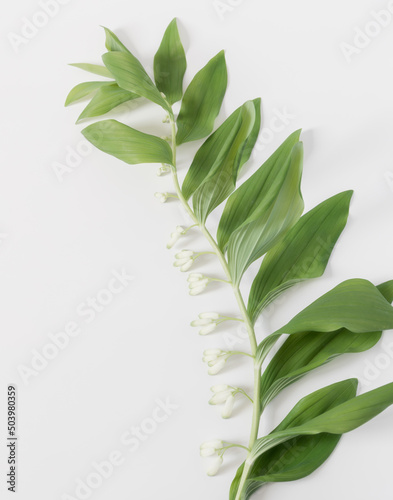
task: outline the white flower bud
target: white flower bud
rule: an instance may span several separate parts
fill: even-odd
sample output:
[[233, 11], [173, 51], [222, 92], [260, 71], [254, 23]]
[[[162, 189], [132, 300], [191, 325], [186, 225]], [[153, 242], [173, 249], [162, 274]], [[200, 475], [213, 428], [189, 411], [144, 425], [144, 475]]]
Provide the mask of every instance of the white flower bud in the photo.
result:
[[207, 312], [199, 314], [199, 318], [204, 319], [209, 319], [216, 320], [220, 318], [220, 316], [218, 313], [214, 312]]
[[216, 323], [212, 323], [208, 325], [203, 327], [199, 330], [199, 334], [201, 335], [205, 335], [209, 334], [215, 330], [217, 326], [217, 324]]
[[212, 322], [212, 320], [208, 319], [198, 319], [191, 322], [191, 326], [196, 327], [210, 325]]
[[223, 384], [219, 384], [212, 386], [210, 389], [213, 393], [217, 394], [218, 393], [227, 391], [231, 389], [232, 389], [229, 385]]
[[223, 462], [223, 458], [220, 456], [219, 456], [215, 458], [210, 465], [207, 470], [207, 475], [210, 476], [215, 476], [218, 472], [221, 467]]
[[183, 234], [184, 230], [184, 228], [182, 226], [178, 225], [175, 229], [177, 233], [182, 234]]
[[231, 394], [226, 401], [224, 406], [222, 410], [222, 418], [226, 419], [231, 417], [232, 414], [234, 406], [235, 400], [235, 398], [233, 394]]
[[153, 195], [162, 203], [165, 203], [167, 201], [168, 197], [168, 193], [163, 193], [157, 192]]
[[202, 448], [200, 451], [200, 456], [203, 457], [208, 457], [214, 455], [216, 452], [217, 451], [213, 448]]
[[224, 441], [217, 439], [213, 440], [210, 440], [205, 442], [200, 445], [200, 449], [207, 448], [212, 448], [216, 451], [224, 447], [223, 442]]
[[173, 263], [174, 267], [180, 267], [189, 262], [190, 259], [188, 258], [181, 258], [183, 259], [178, 259]]
[[183, 259], [192, 257], [194, 254], [195, 253], [191, 250], [183, 250], [179, 252], [175, 255], [176, 260], [177, 259]]
[[180, 271], [183, 272], [185, 272], [189, 270], [192, 266], [194, 262], [194, 260], [192, 259], [190, 259], [180, 267]]
[[217, 405], [222, 404], [227, 402], [228, 398], [232, 395], [232, 392], [229, 388], [229, 390], [217, 393], [212, 396], [209, 401], [209, 404], [213, 405]]
[[190, 273], [187, 279], [188, 282], [193, 283], [198, 281], [204, 278], [203, 274], [199, 273]]
[[216, 355], [216, 356], [221, 354], [224, 352], [220, 349], [216, 348], [212, 348], [204, 350], [203, 354], [206, 356], [212, 355]]
[[166, 165], [162, 165], [162, 166], [158, 168], [157, 172], [157, 176], [165, 175], [166, 174], [170, 172], [170, 167]]
[[215, 375], [220, 372], [225, 365], [226, 361], [225, 357], [221, 359], [217, 360], [217, 362], [213, 365], [209, 367], [208, 372], [209, 375]]
[[199, 286], [195, 288], [190, 289], [189, 294], [189, 295], [194, 296], [195, 296], [201, 293], [205, 290], [206, 286], [207, 285], [202, 285], [204, 286]]

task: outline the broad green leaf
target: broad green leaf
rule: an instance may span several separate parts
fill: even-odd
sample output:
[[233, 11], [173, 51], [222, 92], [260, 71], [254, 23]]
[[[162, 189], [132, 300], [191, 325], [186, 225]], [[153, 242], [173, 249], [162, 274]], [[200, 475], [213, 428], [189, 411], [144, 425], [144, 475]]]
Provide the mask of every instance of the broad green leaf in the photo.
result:
[[[332, 332], [309, 332], [293, 334], [288, 337], [269, 363], [261, 378], [261, 404], [263, 408], [285, 388], [298, 380], [311, 371], [327, 363], [339, 355], [347, 353], [357, 353], [365, 351], [373, 347], [380, 339], [382, 335], [381, 331], [354, 333], [346, 329], [342, 329]], [[393, 300], [393, 280], [376, 287], [390, 304]]]
[[154, 58], [154, 72], [155, 82], [158, 90], [164, 93], [169, 103], [172, 104], [182, 99], [183, 91], [183, 79], [187, 65], [184, 49], [179, 34], [176, 19], [173, 19], [166, 30], [160, 46]]
[[161, 163], [172, 164], [172, 152], [168, 143], [158, 137], [143, 133], [125, 125], [115, 120], [105, 120], [90, 125], [82, 130], [82, 134], [95, 146], [99, 149], [129, 164], [148, 163]]
[[105, 66], [98, 65], [86, 63], [71, 63], [70, 66], [76, 67], [85, 71], [101, 76], [109, 78], [113, 78], [113, 76]]
[[[292, 427], [276, 430], [267, 436], [259, 439], [255, 443], [251, 453], [251, 459], [254, 461], [264, 453], [278, 445], [287, 441], [293, 437], [315, 435], [323, 433], [338, 434], [343, 434], [351, 431], [366, 423], [393, 404], [393, 382], [361, 395], [348, 400], [318, 415], [311, 418], [304, 422], [296, 419], [293, 422], [294, 426]], [[312, 407], [318, 404], [319, 399], [314, 392], [308, 403], [310, 411], [306, 408], [302, 410], [302, 413], [309, 413], [312, 417]], [[305, 398], [298, 403], [301, 408], [304, 404]]]
[[[232, 137], [230, 143], [226, 143], [228, 148], [225, 156], [219, 163], [215, 163], [213, 172], [207, 175], [205, 179], [193, 195], [193, 205], [194, 211], [198, 219], [201, 223], [205, 223], [208, 216], [216, 207], [222, 203], [235, 188], [238, 172], [246, 160], [247, 156], [245, 152], [249, 144], [256, 122], [260, 122], [260, 101], [258, 99], [254, 101], [247, 101], [239, 110], [239, 123], [237, 129], [236, 135]], [[218, 154], [217, 159], [222, 156]]]
[[95, 81], [93, 82], [84, 82], [77, 85], [70, 91], [66, 99], [65, 106], [68, 106], [73, 103], [88, 96], [99, 89], [108, 85], [112, 85], [116, 82], [108, 81]]
[[256, 260], [272, 248], [285, 233], [289, 229], [297, 222], [304, 208], [304, 204], [300, 189], [302, 170], [303, 150], [302, 143], [298, 143], [293, 148], [291, 154], [291, 162], [280, 190], [268, 209], [256, 219], [238, 228], [230, 237], [228, 244], [228, 262], [232, 278], [235, 284], [239, 283], [246, 269]]
[[324, 272], [332, 251], [347, 222], [349, 206], [353, 191], [347, 191], [336, 195], [323, 202], [306, 214], [293, 226], [279, 243], [265, 255], [260, 269], [252, 285], [248, 303], [248, 311], [254, 323], [261, 311], [281, 293], [300, 281], [321, 276]]
[[102, 56], [103, 61], [105, 65], [113, 75], [118, 85], [123, 89], [148, 99], [164, 108], [166, 111], [170, 112], [170, 107], [152, 81], [139, 61], [130, 53], [114, 51], [116, 52], [108, 52]]
[[106, 38], [105, 43], [105, 45], [108, 51], [121, 52], [127, 53], [130, 54], [130, 52], [114, 33], [112, 31], [105, 27], [103, 27], [105, 31]]
[[323, 332], [330, 332], [344, 328], [356, 333], [393, 329], [393, 308], [377, 288], [367, 280], [361, 279], [350, 279], [340, 284], [315, 301], [298, 314], [288, 323], [277, 331], [276, 334], [291, 334], [310, 331]]
[[121, 104], [139, 97], [135, 94], [122, 89], [115, 83], [108, 86], [104, 86], [100, 88], [90, 102], [83, 111], [79, 117], [77, 123], [84, 119], [103, 115]]
[[[302, 478], [312, 473], [327, 460], [340, 440], [340, 435], [322, 433], [317, 435], [305, 436], [296, 436], [269, 449], [255, 460], [248, 473], [248, 479], [244, 487], [242, 499], [248, 499], [252, 493], [265, 484], [271, 482], [291, 481]], [[276, 429], [270, 435], [296, 427], [307, 424], [310, 420], [351, 399], [356, 396], [357, 379], [350, 379], [323, 388], [307, 396], [298, 402]], [[235, 478], [232, 491], [236, 492], [239, 485], [239, 477], [244, 465], [242, 465]]]
[[184, 94], [180, 111], [177, 121], [178, 130], [177, 135], [177, 145], [203, 138], [210, 134], [213, 129], [215, 120], [220, 110], [227, 86], [227, 71], [224, 52], [222, 50], [205, 65], [195, 76], [186, 90]]
[[291, 163], [291, 156], [293, 148], [299, 141], [300, 129], [290, 135], [268, 160], [245, 182], [231, 195], [224, 209], [219, 225], [217, 233], [217, 240], [222, 251], [224, 251], [231, 235], [238, 228], [262, 216], [267, 212], [280, 191], [284, 182]]

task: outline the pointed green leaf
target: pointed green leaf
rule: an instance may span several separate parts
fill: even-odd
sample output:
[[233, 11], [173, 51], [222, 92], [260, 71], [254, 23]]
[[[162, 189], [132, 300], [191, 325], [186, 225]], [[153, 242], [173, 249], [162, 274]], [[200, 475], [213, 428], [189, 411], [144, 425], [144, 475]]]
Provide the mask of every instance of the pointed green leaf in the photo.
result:
[[292, 147], [291, 162], [280, 190], [275, 198], [264, 214], [237, 229], [230, 237], [228, 244], [228, 262], [232, 278], [235, 284], [239, 283], [246, 269], [256, 260], [274, 246], [285, 233], [289, 229], [297, 222], [304, 208], [303, 199], [300, 190], [300, 184], [302, 172], [303, 148], [301, 142]]
[[127, 52], [109, 52], [101, 56], [105, 65], [113, 75], [118, 85], [123, 89], [146, 98], [162, 107], [168, 112], [170, 112], [170, 107], [152, 81], [139, 61], [132, 54]]
[[105, 27], [103, 27], [105, 31], [106, 38], [105, 43], [105, 45], [108, 51], [123, 52], [130, 54], [130, 52], [114, 33], [112, 31]]
[[330, 332], [344, 328], [356, 333], [393, 329], [393, 308], [377, 288], [367, 280], [361, 279], [350, 279], [340, 284], [315, 301], [298, 314], [288, 323], [277, 331], [276, 334], [290, 334], [309, 331], [324, 332]]
[[122, 89], [115, 83], [112, 85], [101, 87], [83, 111], [79, 117], [77, 123], [86, 118], [100, 116], [110, 111], [119, 105], [139, 97], [135, 94]]
[[166, 30], [160, 46], [154, 58], [154, 72], [155, 82], [158, 90], [164, 93], [169, 103], [172, 104], [182, 99], [183, 91], [183, 79], [187, 65], [184, 49], [179, 34], [176, 19], [173, 19]]
[[[296, 436], [272, 447], [257, 458], [250, 469], [243, 493], [242, 499], [248, 499], [252, 493], [265, 484], [271, 482], [291, 481], [302, 478], [312, 473], [327, 460], [340, 440], [340, 435], [322, 433], [317, 435], [305, 436]], [[323, 388], [307, 396], [299, 401], [277, 428], [270, 435], [306, 424], [312, 419], [356, 397], [357, 379], [350, 379]], [[234, 481], [234, 490], [239, 484], [238, 473]]]
[[84, 82], [77, 85], [70, 91], [66, 99], [65, 106], [68, 106], [73, 103], [88, 96], [99, 89], [105, 86], [115, 84], [111, 81], [96, 81], [94, 82]]
[[248, 311], [254, 323], [262, 310], [273, 300], [284, 291], [300, 281], [321, 276], [325, 269], [332, 251], [347, 222], [349, 206], [353, 191], [347, 191], [336, 195], [323, 202], [302, 217], [273, 249], [269, 251], [263, 260], [261, 267], [252, 285], [248, 305]]
[[[238, 172], [246, 160], [247, 156], [245, 152], [249, 144], [256, 122], [260, 122], [260, 100], [248, 101], [239, 108], [238, 122], [234, 125], [237, 130], [236, 135], [232, 136], [230, 142], [226, 142], [227, 150], [225, 157], [220, 154], [215, 155], [207, 162], [207, 166], [213, 162], [214, 170], [209, 172], [205, 179], [193, 195], [193, 205], [194, 211], [198, 219], [201, 223], [205, 223], [208, 216], [216, 207], [220, 205], [235, 188]], [[214, 162], [214, 156], [218, 161]]]
[[[309, 332], [293, 334], [288, 337], [269, 363], [261, 378], [261, 404], [263, 408], [285, 388], [298, 380], [311, 371], [327, 363], [339, 355], [347, 353], [357, 353], [365, 351], [373, 347], [381, 339], [382, 331], [355, 333], [344, 328], [333, 332]], [[393, 300], [393, 280], [377, 286], [378, 289], [390, 304]]]
[[82, 130], [83, 135], [95, 146], [99, 149], [129, 164], [148, 163], [161, 163], [172, 164], [172, 152], [168, 143], [158, 137], [143, 133], [125, 125], [115, 120], [105, 120], [93, 124]]
[[212, 132], [215, 120], [220, 110], [227, 86], [227, 71], [224, 52], [221, 51], [207, 63], [207, 65], [198, 72], [191, 82], [185, 92], [177, 122], [178, 129], [177, 136], [177, 145], [203, 138]]
[[86, 63], [71, 63], [70, 66], [76, 67], [85, 71], [101, 76], [109, 78], [113, 78], [113, 76], [105, 66], [98, 65]]
[[291, 156], [293, 148], [299, 141], [300, 129], [289, 136], [284, 142], [266, 162], [245, 182], [231, 195], [224, 209], [219, 225], [217, 233], [217, 239], [221, 250], [224, 251], [231, 235], [238, 228], [260, 217], [269, 210], [270, 206], [277, 197], [280, 190], [285, 180], [291, 161]]

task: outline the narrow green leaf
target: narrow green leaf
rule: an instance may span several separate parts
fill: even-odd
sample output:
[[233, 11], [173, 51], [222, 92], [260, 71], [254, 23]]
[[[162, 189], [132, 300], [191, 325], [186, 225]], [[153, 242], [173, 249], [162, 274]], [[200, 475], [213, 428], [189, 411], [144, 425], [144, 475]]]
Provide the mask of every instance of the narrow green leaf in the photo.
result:
[[101, 56], [105, 65], [113, 75], [118, 85], [123, 89], [146, 98], [162, 107], [170, 113], [170, 107], [152, 81], [139, 61], [131, 53], [121, 52], [109, 52]]
[[158, 90], [164, 93], [169, 103], [172, 104], [182, 99], [183, 91], [183, 79], [187, 66], [185, 52], [179, 34], [176, 19], [173, 19], [166, 30], [160, 46], [154, 58], [154, 72], [155, 82]]
[[[327, 363], [341, 354], [363, 352], [373, 347], [381, 339], [382, 331], [355, 333], [344, 328], [333, 332], [309, 332], [293, 334], [288, 337], [269, 363], [261, 378], [261, 403], [263, 408], [285, 388], [298, 380], [311, 371]], [[390, 304], [393, 300], [393, 280], [376, 287]]]
[[85, 71], [101, 76], [109, 78], [113, 78], [113, 76], [105, 66], [98, 65], [86, 63], [71, 63], [70, 66], [76, 67]]
[[298, 314], [288, 323], [277, 331], [276, 334], [290, 334], [309, 331], [324, 332], [330, 332], [344, 328], [356, 333], [393, 329], [393, 308], [377, 288], [367, 280], [359, 279], [350, 279], [340, 284], [315, 301]]
[[268, 252], [262, 262], [261, 267], [252, 285], [248, 303], [248, 311], [254, 323], [262, 310], [273, 300], [284, 291], [300, 281], [321, 276], [325, 270], [332, 251], [347, 222], [349, 206], [353, 191], [347, 191], [336, 195], [323, 202], [302, 217], [288, 232], [280, 242], [273, 249]]
[[[391, 383], [348, 400], [304, 422], [294, 419], [294, 427], [276, 430], [266, 437], [261, 438], [256, 441], [251, 452], [252, 460], [254, 460], [262, 454], [280, 444], [285, 442], [294, 437], [300, 436], [315, 435], [323, 433], [338, 434], [343, 434], [351, 431], [366, 423], [393, 404], [393, 383]], [[306, 398], [297, 403], [301, 408]], [[313, 396], [314, 404], [318, 404], [317, 398]], [[303, 412], [308, 412], [306, 408]]]
[[77, 85], [70, 91], [66, 99], [65, 106], [69, 106], [71, 104], [88, 96], [99, 89], [107, 85], [112, 85], [116, 82], [108, 81], [96, 81], [92, 82], [84, 82]]
[[220, 110], [227, 86], [227, 71], [224, 52], [221, 51], [207, 63], [207, 65], [198, 72], [191, 82], [185, 92], [177, 122], [178, 129], [177, 136], [177, 144], [179, 145], [183, 143], [203, 138], [212, 132], [215, 120]]
[[239, 283], [246, 269], [256, 260], [274, 246], [285, 233], [289, 229], [297, 222], [304, 208], [303, 199], [300, 190], [300, 184], [302, 172], [303, 152], [302, 142], [293, 147], [291, 155], [291, 162], [280, 190], [268, 209], [256, 219], [252, 217], [250, 222], [238, 228], [230, 237], [228, 244], [228, 262], [234, 284]]
[[[214, 170], [209, 173], [199, 187], [193, 194], [193, 205], [194, 211], [199, 221], [204, 224], [209, 214], [226, 199], [235, 188], [238, 173], [246, 158], [245, 151], [249, 143], [250, 137], [253, 133], [255, 122], [260, 121], [260, 100], [248, 101], [239, 108], [239, 122], [235, 127], [237, 130], [236, 135], [232, 137], [230, 142], [226, 142], [227, 150], [226, 156], [219, 163], [215, 161]], [[222, 154], [217, 154], [216, 159], [220, 158]], [[214, 155], [210, 162], [214, 162]]]
[[267, 212], [281, 189], [284, 182], [291, 163], [291, 157], [293, 148], [299, 141], [300, 129], [290, 135], [268, 160], [245, 182], [231, 195], [224, 209], [219, 225], [217, 233], [217, 239], [221, 250], [224, 251], [231, 235], [234, 231], [243, 225], [262, 216], [266, 212]]
[[[254, 462], [249, 472], [242, 499], [248, 499], [252, 493], [265, 484], [271, 482], [291, 481], [305, 477], [313, 472], [324, 463], [334, 450], [340, 439], [340, 435], [322, 433], [317, 435], [305, 436], [296, 436], [272, 447], [259, 456]], [[306, 424], [312, 419], [332, 409], [356, 396], [357, 379], [350, 379], [323, 388], [307, 396], [299, 401], [277, 428], [272, 431], [271, 435]], [[238, 486], [237, 474], [234, 487]]]
[[83, 111], [79, 117], [77, 123], [84, 119], [103, 115], [120, 105], [124, 103], [139, 97], [135, 94], [122, 89], [115, 83], [112, 85], [101, 87]]
[[168, 143], [158, 137], [143, 133], [125, 125], [115, 120], [105, 120], [93, 124], [82, 130], [83, 135], [95, 146], [99, 149], [129, 164], [148, 163], [161, 163], [172, 164], [172, 152]]
[[103, 27], [106, 36], [105, 45], [108, 51], [122, 52], [130, 54], [130, 52], [114, 33], [112, 31], [105, 27]]

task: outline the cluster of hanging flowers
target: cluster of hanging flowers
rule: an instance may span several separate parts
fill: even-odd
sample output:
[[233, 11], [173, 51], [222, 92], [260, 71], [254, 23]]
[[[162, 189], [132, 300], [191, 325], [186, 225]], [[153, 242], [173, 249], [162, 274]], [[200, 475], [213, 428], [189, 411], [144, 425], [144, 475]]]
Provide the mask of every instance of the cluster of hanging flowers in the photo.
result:
[[175, 255], [175, 259], [174, 266], [180, 268], [180, 271], [185, 272], [189, 270], [192, 266], [197, 255], [196, 253], [191, 250], [182, 250]]
[[188, 277], [187, 282], [188, 280], [189, 286], [189, 294], [193, 296], [196, 295], [200, 294], [206, 287], [211, 279], [207, 277], [200, 273], [191, 273]]
[[203, 354], [203, 360], [208, 366], [208, 371], [209, 375], [215, 375], [221, 371], [225, 365], [227, 360], [231, 355], [231, 353], [220, 349], [206, 349]]
[[207, 470], [207, 474], [210, 476], [214, 476], [217, 474], [223, 463], [223, 456], [222, 456], [224, 449], [224, 445], [223, 441], [219, 440], [212, 440], [203, 443], [200, 447], [200, 453], [201, 457], [210, 457], [216, 455], [216, 457], [211, 462]]
[[221, 413], [222, 418], [226, 419], [231, 417], [233, 411], [235, 400], [235, 396], [239, 390], [231, 386], [223, 384], [211, 386], [211, 391], [213, 392], [213, 396], [209, 399], [209, 404], [214, 405], [223, 405]]
[[218, 324], [221, 317], [218, 313], [214, 312], [207, 312], [199, 314], [198, 319], [191, 322], [191, 326], [196, 327], [200, 327], [199, 332], [200, 335], [206, 335], [212, 333], [216, 329]]

